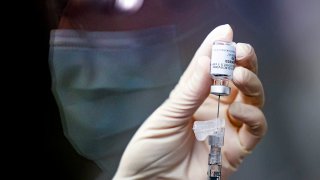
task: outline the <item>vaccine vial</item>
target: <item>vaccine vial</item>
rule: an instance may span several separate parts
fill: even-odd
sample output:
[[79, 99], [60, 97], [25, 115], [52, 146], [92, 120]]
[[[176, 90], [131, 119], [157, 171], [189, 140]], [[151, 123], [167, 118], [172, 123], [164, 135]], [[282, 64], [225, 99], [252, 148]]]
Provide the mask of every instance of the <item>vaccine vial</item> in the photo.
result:
[[231, 91], [231, 87], [228, 87], [228, 82], [232, 79], [233, 71], [235, 66], [236, 56], [236, 44], [235, 42], [231, 42], [223, 41], [219, 40], [214, 42], [212, 48], [211, 60], [210, 67], [210, 74], [213, 80], [213, 83], [211, 87], [211, 94], [214, 94], [220, 96], [225, 96], [229, 95]]

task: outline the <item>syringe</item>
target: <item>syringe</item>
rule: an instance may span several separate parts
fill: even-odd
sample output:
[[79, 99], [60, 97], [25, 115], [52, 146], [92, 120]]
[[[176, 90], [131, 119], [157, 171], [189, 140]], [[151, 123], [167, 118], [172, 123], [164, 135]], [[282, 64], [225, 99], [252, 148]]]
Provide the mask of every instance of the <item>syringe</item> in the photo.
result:
[[[211, 87], [211, 94], [218, 95], [217, 117], [216, 121], [222, 121], [221, 124], [225, 124], [224, 119], [219, 119], [220, 109], [220, 97], [229, 95], [231, 91], [231, 87], [228, 87], [228, 83], [232, 78], [233, 71], [235, 64], [236, 55], [235, 42], [215, 41], [212, 47], [212, 53], [210, 67], [210, 74], [213, 80], [213, 84]], [[208, 142], [210, 146], [210, 151], [208, 161], [208, 180], [221, 180], [222, 160], [222, 156], [221, 149], [224, 143], [224, 125], [222, 126], [216, 126], [219, 128], [214, 128], [215, 132], [211, 135], [209, 135]]]

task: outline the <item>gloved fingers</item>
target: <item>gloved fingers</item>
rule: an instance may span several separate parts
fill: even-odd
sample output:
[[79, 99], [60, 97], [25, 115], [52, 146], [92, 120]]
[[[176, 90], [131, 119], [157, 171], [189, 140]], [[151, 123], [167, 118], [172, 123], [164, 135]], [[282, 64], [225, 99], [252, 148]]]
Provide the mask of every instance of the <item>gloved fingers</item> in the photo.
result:
[[238, 97], [241, 99], [236, 99], [236, 101], [241, 101], [245, 103], [257, 106], [261, 108], [263, 107], [264, 103], [264, 92], [262, 84], [257, 75], [251, 71], [243, 67], [237, 67], [234, 69], [233, 76], [233, 82], [236, 87], [237, 87], [241, 94]]
[[164, 117], [168, 118], [172, 120], [178, 120], [181, 124], [181, 119], [190, 119], [194, 113], [197, 109], [208, 96], [212, 80], [209, 73], [210, 63], [211, 50], [212, 44], [215, 40], [221, 40], [232, 41], [232, 30], [229, 25], [224, 25], [216, 28], [210, 33], [204, 41], [199, 48], [190, 65], [187, 69], [185, 73], [177, 85], [171, 93], [167, 101], [161, 106], [157, 110], [154, 114], [157, 115], [161, 115], [158, 117]]
[[228, 116], [234, 120], [242, 122], [243, 124], [240, 128], [238, 134], [239, 132], [239, 140], [241, 145], [243, 146], [244, 150], [248, 151], [252, 150], [259, 141], [265, 134], [267, 131], [267, 123], [264, 115], [262, 111], [257, 107], [251, 105], [245, 104], [238, 102], [231, 104], [228, 110]]
[[257, 57], [255, 53], [254, 49], [250, 44], [242, 43], [237, 43], [236, 48], [236, 65], [244, 67], [250, 70], [255, 73], [257, 73], [258, 69]]
[[208, 95], [210, 90], [211, 78], [209, 74], [209, 70], [210, 60], [206, 55], [202, 57], [198, 57], [196, 62], [195, 67], [193, 72], [187, 81], [180, 81], [175, 88], [171, 93], [168, 99], [157, 109], [153, 115], [157, 116], [159, 118], [165, 119], [169, 119], [172, 123], [176, 121], [180, 123], [186, 122], [181, 119], [189, 120], [200, 105], [201, 105]]
[[228, 158], [227, 160], [227, 155], [226, 157], [225, 153], [222, 153], [222, 179], [228, 179], [228, 177], [232, 174], [237, 171], [237, 168], [230, 164]]
[[[190, 77], [194, 70], [195, 64], [198, 58], [202, 56], [206, 56], [210, 58], [211, 56], [211, 50], [213, 43], [215, 40], [219, 40], [232, 41], [233, 37], [233, 32], [230, 26], [231, 25], [225, 24], [227, 25], [221, 25], [217, 27], [209, 33], [203, 42], [198, 49], [189, 65], [181, 78], [180, 82], [181, 81], [188, 81], [189, 77]], [[210, 67], [209, 65], [208, 68]]]
[[[251, 152], [244, 147], [241, 143], [239, 137], [239, 133], [238, 131], [239, 129], [243, 124], [244, 123], [236, 119], [228, 114], [228, 119], [231, 121], [226, 121], [225, 135], [225, 139], [223, 149], [222, 147], [223, 155], [224, 159], [225, 157], [225, 163], [223, 163], [224, 168], [226, 168], [233, 171], [236, 171], [243, 160], [247, 155], [251, 153]], [[233, 126], [234, 122], [238, 122], [237, 123], [242, 125], [239, 126]]]
[[217, 27], [212, 31], [208, 34], [206, 38], [200, 46], [195, 54], [194, 58], [199, 57], [197, 56], [202, 56], [206, 55], [210, 57], [213, 43], [216, 40], [220, 40], [227, 41], [231, 42], [233, 38], [233, 32], [230, 26], [231, 25], [226, 24], [225, 25], [221, 25]]

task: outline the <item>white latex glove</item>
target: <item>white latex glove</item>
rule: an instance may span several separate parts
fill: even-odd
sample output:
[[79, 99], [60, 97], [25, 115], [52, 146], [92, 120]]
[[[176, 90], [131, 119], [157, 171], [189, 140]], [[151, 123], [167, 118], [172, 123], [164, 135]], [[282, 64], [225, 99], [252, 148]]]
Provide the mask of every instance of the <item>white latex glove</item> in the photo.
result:
[[[224, 25], [216, 28], [208, 35], [197, 51], [189, 66], [172, 92], [167, 100], [146, 120], [136, 133], [128, 145], [123, 155], [114, 179], [203, 179], [207, 179], [207, 175], [209, 147], [206, 142], [200, 142], [196, 140], [192, 128], [194, 120], [208, 120], [216, 117], [217, 107], [217, 98], [213, 95], [209, 95], [210, 88], [212, 81], [209, 74], [211, 50], [212, 45], [215, 40], [221, 40], [232, 41], [233, 35], [232, 28], [228, 25]], [[225, 137], [225, 143], [222, 149], [223, 157], [222, 161], [223, 165], [222, 173], [223, 179], [227, 179], [230, 174], [235, 171], [243, 159], [256, 145], [266, 132], [267, 126], [264, 115], [260, 108], [264, 105], [264, 95], [262, 85], [256, 74], [257, 68], [257, 59], [252, 47], [248, 44], [238, 43], [236, 47], [237, 59], [237, 66], [234, 71], [231, 95], [221, 98], [221, 102], [220, 117], [226, 118]]]

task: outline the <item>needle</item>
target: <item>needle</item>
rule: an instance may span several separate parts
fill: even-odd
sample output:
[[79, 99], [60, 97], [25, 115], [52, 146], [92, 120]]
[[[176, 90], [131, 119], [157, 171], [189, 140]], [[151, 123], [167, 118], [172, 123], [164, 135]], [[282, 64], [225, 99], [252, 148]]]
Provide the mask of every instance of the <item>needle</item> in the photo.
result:
[[218, 107], [217, 118], [219, 118], [219, 110], [220, 106], [219, 108], [220, 104], [220, 95], [218, 95]]

